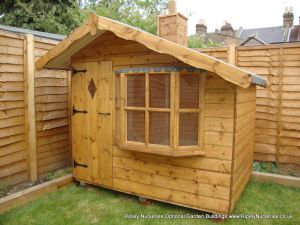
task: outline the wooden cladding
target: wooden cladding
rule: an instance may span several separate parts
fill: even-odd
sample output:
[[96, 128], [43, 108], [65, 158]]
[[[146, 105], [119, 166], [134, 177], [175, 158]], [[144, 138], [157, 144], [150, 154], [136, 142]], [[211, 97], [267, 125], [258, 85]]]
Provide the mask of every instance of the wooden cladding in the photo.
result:
[[[197, 72], [162, 72], [158, 73], [135, 73], [121, 74], [121, 80], [118, 75], [116, 79], [117, 82], [116, 87], [121, 87], [116, 92], [116, 113], [121, 116], [121, 120], [116, 121], [121, 125], [119, 131], [122, 137], [118, 142], [122, 146], [126, 145], [126, 149], [130, 150], [130, 146], [133, 146], [132, 150], [141, 149], [146, 146], [148, 151], [154, 154], [160, 154], [161, 150], [157, 150], [162, 146], [165, 150], [167, 155], [173, 155], [178, 151], [185, 151], [185, 147], [194, 147], [192, 155], [198, 154], [202, 155], [202, 125], [201, 118], [203, 107], [204, 75]], [[120, 107], [119, 101], [123, 100]], [[190, 154], [186, 150], [185, 154]]]

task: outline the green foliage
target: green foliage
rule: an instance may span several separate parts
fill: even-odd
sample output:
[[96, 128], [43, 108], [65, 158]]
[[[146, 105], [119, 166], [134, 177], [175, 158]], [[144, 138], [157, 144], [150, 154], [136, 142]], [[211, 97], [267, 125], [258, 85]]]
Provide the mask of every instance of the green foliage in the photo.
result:
[[45, 175], [45, 180], [47, 181], [55, 179], [61, 177], [70, 173], [71, 173], [71, 168], [69, 167], [65, 167], [67, 168], [64, 168], [48, 172], [46, 176]]
[[258, 162], [258, 161], [253, 163], [253, 170], [257, 172], [274, 173], [279, 173], [277, 166], [276, 168], [276, 163], [272, 162]]
[[0, 19], [0, 23], [3, 24], [23, 28], [54, 33], [63, 34], [68, 34], [74, 29], [81, 23], [83, 18], [80, 13], [79, 5], [76, 1], [70, 0], [4, 0], [4, 3], [1, 3], [0, 8], [0, 15], [4, 15]]
[[157, 16], [162, 14], [167, 8], [167, 0], [99, 0], [90, 0], [86, 1], [85, 10], [85, 14], [90, 11], [94, 11], [98, 15], [104, 16], [136, 27], [156, 35], [157, 25]]
[[8, 180], [4, 180], [0, 182], [0, 198], [5, 196], [7, 192], [8, 192], [10, 188], [9, 182]]
[[156, 22], [157, 16], [163, 13], [167, 7], [167, 0], [3, 0], [0, 6], [0, 15], [4, 15], [0, 19], [0, 24], [3, 24], [28, 29], [48, 32], [62, 34], [68, 34], [82, 23], [87, 18], [91, 11], [94, 11], [96, 14], [117, 20], [131, 25], [147, 31], [156, 35]]
[[209, 40], [205, 41], [200, 38], [193, 35], [188, 38], [188, 47], [191, 48], [201, 48], [216, 47], [220, 46], [220, 45], [216, 43], [211, 40]]
[[[206, 219], [128, 219], [124, 218], [125, 214], [146, 215], [206, 215], [205, 212], [198, 211], [169, 204], [154, 201], [152, 205], [144, 206], [138, 204], [137, 197], [116, 192], [105, 189], [93, 187], [88, 187], [84, 188], [72, 185], [41, 198], [22, 207], [14, 209], [4, 214], [0, 214], [0, 224], [10, 225], [23, 224], [21, 225], [59, 224], [85, 225], [92, 224], [104, 224], [106, 225], [125, 224], [145, 225], [143, 224], [160, 225], [176, 224], [187, 225], [217, 225], [214, 221]], [[255, 225], [259, 224], [270, 225], [291, 225], [300, 224], [300, 216], [299, 212], [300, 202], [300, 189], [286, 187], [280, 185], [250, 182], [235, 208], [233, 214], [249, 214], [253, 215], [258, 214], [266, 214], [293, 215], [293, 219], [229, 219], [225, 220], [224, 224], [229, 225], [236, 225], [240, 224], [247, 225]]]

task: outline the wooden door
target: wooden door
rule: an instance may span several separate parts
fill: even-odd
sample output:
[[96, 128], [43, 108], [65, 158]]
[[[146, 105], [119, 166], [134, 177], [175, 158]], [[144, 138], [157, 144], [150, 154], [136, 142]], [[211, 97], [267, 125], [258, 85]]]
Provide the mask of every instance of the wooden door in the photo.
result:
[[72, 88], [72, 111], [73, 109], [71, 124], [72, 122], [72, 149], [74, 165], [73, 168], [73, 174], [76, 179], [112, 187], [112, 110], [113, 90], [112, 86], [113, 82], [112, 69], [112, 64], [109, 60], [102, 62], [73, 63], [73, 65]]

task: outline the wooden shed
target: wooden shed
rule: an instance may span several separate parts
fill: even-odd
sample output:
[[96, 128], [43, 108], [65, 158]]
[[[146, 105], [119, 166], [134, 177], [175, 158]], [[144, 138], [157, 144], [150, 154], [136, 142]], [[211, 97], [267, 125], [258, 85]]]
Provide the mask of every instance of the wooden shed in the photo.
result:
[[35, 63], [38, 68], [63, 69], [72, 71], [72, 149], [74, 164], [73, 175], [76, 180], [139, 196], [210, 212], [227, 214], [231, 212], [251, 176], [254, 141], [256, 85], [265, 86], [265, 80], [256, 75], [214, 58], [119, 22], [92, 14], [87, 22], [81, 26]]

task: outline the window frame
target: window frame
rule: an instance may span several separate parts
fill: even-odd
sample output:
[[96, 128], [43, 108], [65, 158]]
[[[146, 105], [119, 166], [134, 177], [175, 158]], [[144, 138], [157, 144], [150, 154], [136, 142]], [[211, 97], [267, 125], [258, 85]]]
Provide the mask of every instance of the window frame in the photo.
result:
[[[199, 71], [190, 72], [180, 71], [176, 71], [168, 72], [162, 71], [160, 72], [128, 72], [119, 74], [119, 91], [118, 89], [119, 97], [119, 106], [118, 106], [120, 118], [119, 119], [119, 132], [117, 140], [117, 145], [122, 149], [141, 152], [177, 157], [184, 156], [205, 155], [204, 148], [204, 138], [205, 104], [205, 72]], [[168, 74], [170, 77], [170, 104], [169, 108], [150, 108], [149, 104], [150, 98], [149, 74]], [[169, 113], [170, 122], [169, 125], [169, 145], [153, 144], [149, 143], [149, 129], [150, 125], [149, 120], [149, 116], [150, 112], [162, 112]], [[180, 109], [180, 77], [185, 75], [199, 75], [199, 109]], [[198, 144], [193, 146], [179, 146], [179, 119], [180, 113], [198, 113]], [[138, 75], [145, 76], [145, 107], [127, 107], [127, 76], [134, 75]], [[127, 110], [138, 111], [145, 111], [145, 142], [136, 142], [127, 140]]]

